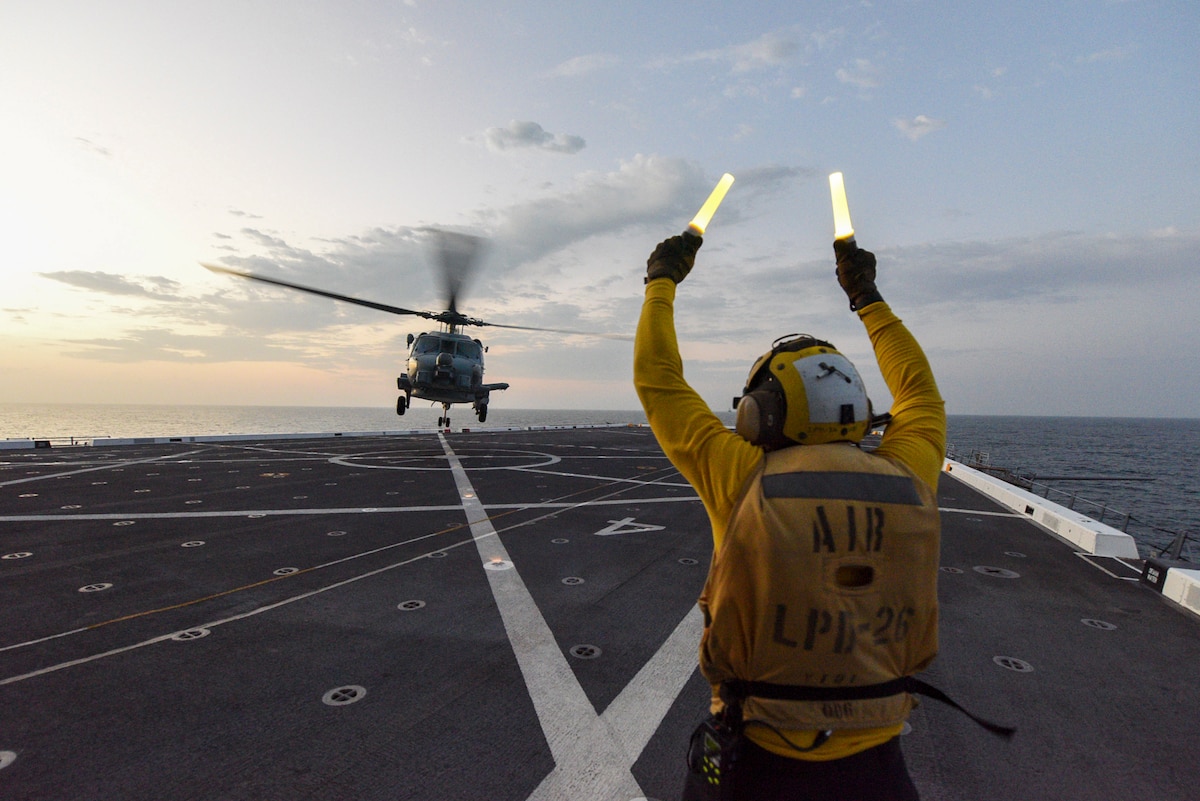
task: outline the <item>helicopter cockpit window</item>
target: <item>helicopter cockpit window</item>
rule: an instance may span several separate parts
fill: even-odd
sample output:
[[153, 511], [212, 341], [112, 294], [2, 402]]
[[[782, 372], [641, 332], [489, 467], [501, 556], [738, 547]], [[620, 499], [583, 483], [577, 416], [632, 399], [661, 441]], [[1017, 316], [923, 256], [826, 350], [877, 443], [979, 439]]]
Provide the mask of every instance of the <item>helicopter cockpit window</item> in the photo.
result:
[[472, 360], [479, 360], [481, 357], [481, 349], [479, 344], [473, 341], [460, 341], [458, 344], [458, 351], [459, 355]]
[[422, 336], [417, 340], [415, 348], [415, 353], [420, 354], [438, 353], [440, 341], [438, 337], [432, 336]]

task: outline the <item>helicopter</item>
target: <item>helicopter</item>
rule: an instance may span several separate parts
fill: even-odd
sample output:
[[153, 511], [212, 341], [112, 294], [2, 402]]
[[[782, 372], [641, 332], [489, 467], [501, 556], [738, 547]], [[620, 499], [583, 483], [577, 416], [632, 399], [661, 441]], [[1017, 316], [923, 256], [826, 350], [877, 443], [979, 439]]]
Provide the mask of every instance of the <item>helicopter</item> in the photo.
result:
[[267, 276], [202, 262], [208, 270], [303, 292], [399, 315], [417, 316], [439, 323], [438, 331], [407, 335], [408, 356], [405, 370], [397, 379], [398, 396], [395, 413], [404, 415], [414, 397], [442, 405], [443, 412], [437, 423], [439, 428], [450, 427], [450, 409], [452, 404], [470, 404], [479, 421], [486, 421], [491, 392], [509, 389], [509, 383], [483, 383], [484, 354], [487, 350], [482, 341], [463, 332], [464, 328], [478, 326], [590, 336], [628, 340], [629, 336], [551, 328], [501, 324], [470, 317], [458, 311], [457, 302], [462, 286], [473, 267], [485, 239], [451, 230], [428, 229], [436, 237], [444, 291], [447, 297], [447, 308], [439, 312], [414, 310], [352, 297]]

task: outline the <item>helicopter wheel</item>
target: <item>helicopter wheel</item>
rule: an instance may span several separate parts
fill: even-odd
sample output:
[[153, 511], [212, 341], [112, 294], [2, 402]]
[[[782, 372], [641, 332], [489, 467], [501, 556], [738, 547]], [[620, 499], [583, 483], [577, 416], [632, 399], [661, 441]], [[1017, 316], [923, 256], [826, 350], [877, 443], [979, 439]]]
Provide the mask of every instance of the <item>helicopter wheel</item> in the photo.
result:
[[485, 422], [487, 417], [487, 406], [483, 406], [478, 408], [478, 419], [480, 423]]
[[396, 411], [397, 415], [403, 416], [404, 415], [408, 405], [405, 396], [399, 396], [397, 400]]

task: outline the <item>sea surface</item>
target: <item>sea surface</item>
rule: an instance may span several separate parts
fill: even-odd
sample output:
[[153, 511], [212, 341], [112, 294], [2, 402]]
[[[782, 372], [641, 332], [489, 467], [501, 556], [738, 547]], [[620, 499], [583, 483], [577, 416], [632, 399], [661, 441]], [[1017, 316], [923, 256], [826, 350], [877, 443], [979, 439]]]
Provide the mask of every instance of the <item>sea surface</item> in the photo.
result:
[[[1200, 561], [1200, 419], [1165, 419], [951, 415], [949, 419], [948, 443], [951, 457], [966, 463], [974, 459], [1036, 478], [1038, 494], [1133, 534], [1145, 555], [1167, 547], [1178, 532], [1189, 532], [1193, 541], [1183, 551], [1194, 561]], [[391, 407], [324, 407], [0, 404], [0, 439], [44, 439], [58, 446], [105, 437], [152, 437], [292, 433], [375, 433], [435, 429], [441, 408], [417, 406], [400, 418]], [[455, 408], [452, 418], [453, 427], [475, 429], [646, 423], [642, 411], [523, 410], [491, 407], [487, 423], [480, 424], [466, 407]], [[721, 418], [732, 425], [733, 413], [724, 413]]]

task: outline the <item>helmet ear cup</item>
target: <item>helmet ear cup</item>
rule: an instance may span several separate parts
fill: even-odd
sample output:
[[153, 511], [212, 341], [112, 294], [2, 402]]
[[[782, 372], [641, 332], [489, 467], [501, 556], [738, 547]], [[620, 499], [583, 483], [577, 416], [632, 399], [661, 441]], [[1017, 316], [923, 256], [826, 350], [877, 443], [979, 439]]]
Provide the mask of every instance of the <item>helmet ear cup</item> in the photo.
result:
[[738, 402], [735, 432], [754, 445], [770, 448], [777, 447], [785, 442], [782, 431], [785, 418], [785, 411], [782, 394], [778, 389], [760, 388], [742, 396]]

